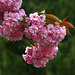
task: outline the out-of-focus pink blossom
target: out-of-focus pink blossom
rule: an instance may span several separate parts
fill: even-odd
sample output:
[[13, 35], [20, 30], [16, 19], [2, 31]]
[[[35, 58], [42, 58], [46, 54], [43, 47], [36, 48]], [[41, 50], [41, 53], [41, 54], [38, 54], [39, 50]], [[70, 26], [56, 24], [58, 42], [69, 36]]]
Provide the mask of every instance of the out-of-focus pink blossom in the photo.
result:
[[6, 11], [4, 14], [4, 18], [3, 16], [4, 20], [8, 20], [11, 19], [15, 21], [22, 21], [23, 20], [23, 16], [26, 16], [25, 12], [22, 8], [21, 11], [20, 9], [18, 14], [18, 12], [14, 12], [16, 13]]
[[22, 19], [23, 21], [23, 16], [27, 16], [26, 15], [23, 9], [19, 10], [19, 12], [14, 12], [16, 13], [10, 12], [8, 12], [8, 11], [4, 13], [4, 18], [3, 16], [4, 20], [2, 23], [2, 26], [0, 26], [0, 35], [3, 37], [7, 38], [7, 39], [12, 41], [21, 40], [23, 35], [24, 29], [24, 27], [21, 23]]
[[[0, 29], [1, 31], [0, 32], [1, 36], [7, 38], [7, 39], [12, 41], [21, 40], [23, 35], [23, 28], [24, 28], [22, 24], [21, 26], [20, 22], [18, 26], [11, 25], [13, 26], [8, 25], [4, 25], [1, 27], [0, 25]], [[16, 25], [16, 21], [14, 24]]]
[[16, 11], [20, 9], [18, 8], [20, 8], [22, 4], [22, 0], [0, 0], [0, 12], [11, 11]]
[[0, 20], [2, 21], [3, 20], [3, 16], [6, 11], [10, 12], [14, 12], [19, 11], [19, 7], [20, 8], [22, 4], [22, 0], [0, 0]]

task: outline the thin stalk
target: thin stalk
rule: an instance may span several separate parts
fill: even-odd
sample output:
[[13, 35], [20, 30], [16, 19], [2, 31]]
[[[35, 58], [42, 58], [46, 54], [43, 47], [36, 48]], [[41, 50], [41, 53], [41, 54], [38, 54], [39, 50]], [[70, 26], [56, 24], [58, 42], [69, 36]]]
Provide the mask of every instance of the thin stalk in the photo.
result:
[[28, 38], [27, 38], [30, 43], [34, 46], [36, 45]]

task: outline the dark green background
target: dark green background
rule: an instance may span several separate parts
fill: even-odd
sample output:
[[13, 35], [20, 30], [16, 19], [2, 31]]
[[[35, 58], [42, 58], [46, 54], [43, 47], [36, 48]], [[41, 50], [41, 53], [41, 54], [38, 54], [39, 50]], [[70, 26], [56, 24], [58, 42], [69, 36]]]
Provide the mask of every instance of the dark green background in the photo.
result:
[[[26, 45], [30, 45], [30, 44], [24, 36], [21, 41], [17, 41], [15, 42], [9, 41], [6, 39], [2, 37], [0, 37], [0, 75], [75, 75], [75, 30], [70, 29], [70, 33], [71, 31], [72, 36], [67, 35], [63, 41], [61, 45], [59, 45], [59, 50], [57, 54], [57, 57], [47, 63], [47, 66], [44, 68], [36, 68], [32, 65], [34, 64], [28, 65], [22, 58], [22, 54], [24, 53]], [[51, 14], [53, 14], [57, 16], [62, 20], [67, 16], [69, 15], [69, 18], [66, 20], [70, 22], [75, 26], [75, 0], [23, 0], [23, 3], [22, 8], [24, 8], [26, 12], [27, 15], [36, 11], [39, 11], [46, 10], [46, 13]]]

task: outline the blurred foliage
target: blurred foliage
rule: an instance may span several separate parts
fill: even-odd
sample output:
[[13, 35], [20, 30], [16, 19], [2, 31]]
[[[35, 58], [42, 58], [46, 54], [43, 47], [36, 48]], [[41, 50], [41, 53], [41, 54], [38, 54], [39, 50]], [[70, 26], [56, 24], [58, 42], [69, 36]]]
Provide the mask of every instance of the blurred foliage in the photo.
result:
[[[21, 58], [23, 57], [21, 57], [25, 50], [25, 47], [30, 44], [26, 38], [24, 37], [23, 36], [23, 40], [14, 42], [10, 41], [7, 40], [7, 39], [0, 37], [0, 75], [75, 75], [75, 35], [74, 30], [70, 29], [70, 31], [72, 35], [72, 36], [67, 35], [63, 41], [61, 45], [59, 45], [59, 50], [57, 54], [57, 57], [47, 63], [47, 66], [44, 68], [36, 68], [32, 65], [34, 64], [29, 65]], [[72, 23], [74, 26], [75, 18], [75, 0], [23, 0], [23, 3], [22, 8], [24, 8], [26, 12], [27, 16], [31, 13], [35, 13], [33, 12], [38, 11], [46, 10], [46, 13], [51, 14], [53, 14], [60, 18], [62, 20], [67, 16], [69, 15], [70, 17], [66, 20]]]

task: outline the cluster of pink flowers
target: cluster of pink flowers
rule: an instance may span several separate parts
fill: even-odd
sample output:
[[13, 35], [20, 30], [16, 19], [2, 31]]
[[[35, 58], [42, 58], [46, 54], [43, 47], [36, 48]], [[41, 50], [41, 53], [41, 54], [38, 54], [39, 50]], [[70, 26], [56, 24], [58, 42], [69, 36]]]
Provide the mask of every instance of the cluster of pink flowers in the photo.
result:
[[28, 64], [30, 64], [34, 63], [34, 66], [37, 67], [45, 67], [46, 66], [46, 62], [49, 62], [47, 61], [54, 59], [52, 58], [56, 57], [56, 54], [58, 50], [58, 47], [50, 48], [46, 48], [45, 46], [45, 48], [38, 43], [36, 46], [28, 47], [26, 47], [26, 49], [25, 53], [27, 53], [25, 56], [24, 54], [22, 55], [24, 60], [27, 61]]
[[25, 61], [27, 61], [28, 64], [30, 64], [34, 63], [34, 66], [37, 67], [45, 67], [47, 62], [55, 57], [56, 57], [58, 49], [58, 44], [61, 43], [59, 42], [63, 40], [66, 34], [66, 30], [65, 26], [59, 26], [61, 25], [57, 22], [52, 23], [54, 24], [48, 23], [46, 23], [46, 20], [47, 16], [46, 18], [45, 14], [38, 15], [38, 13], [36, 12], [32, 14], [29, 15], [29, 17], [26, 17], [25, 11], [22, 9], [20, 9], [22, 2], [22, 0], [0, 0], [0, 21], [2, 21], [2, 25], [0, 25], [0, 35], [3, 37], [7, 38], [8, 40], [15, 41], [22, 40], [23, 33], [28, 39], [34, 39], [32, 40], [37, 42], [37, 44], [33, 45], [30, 46], [32, 47], [26, 47], [26, 51], [24, 52], [27, 53], [22, 55], [22, 56]]
[[30, 64], [34, 63], [34, 66], [37, 67], [44, 67], [46, 66], [46, 62], [49, 62], [47, 61], [54, 59], [52, 58], [56, 57], [58, 49], [58, 47], [57, 47], [60, 42], [61, 41], [63, 40], [66, 34], [66, 30], [65, 26], [60, 26], [58, 22], [55, 22], [54, 26], [53, 24], [48, 24], [45, 22], [46, 18], [46, 16], [44, 14], [40, 15], [39, 16], [37, 12], [34, 13], [29, 15], [29, 17], [26, 17], [26, 21], [25, 19], [26, 24], [25, 26], [24, 33], [26, 36], [27, 37], [32, 39], [37, 42], [38, 42], [38, 44], [34, 46], [32, 44], [32, 47], [26, 47], [26, 51], [24, 52], [27, 53], [22, 55], [24, 60], [27, 61], [28, 64]]
[[49, 47], [50, 48], [58, 46], [59, 42], [63, 39], [64, 39], [65, 35], [66, 35], [66, 31], [65, 26], [60, 27], [59, 23], [57, 22], [55, 22], [55, 25], [51, 24], [46, 24], [45, 19], [46, 21], [46, 16], [44, 14], [39, 16], [38, 13], [32, 13], [34, 14], [30, 14], [29, 18], [26, 18], [27, 25], [24, 31], [24, 32], [26, 36], [26, 37], [31, 38], [35, 41], [40, 42], [40, 44], [46, 47]]
[[3, 16], [4, 20], [4, 22], [3, 20], [1, 27], [0, 25], [0, 29], [1, 33], [0, 33], [2, 37], [4, 37], [8, 39], [9, 40], [16, 41], [17, 40], [21, 40], [23, 35], [24, 27], [21, 23], [22, 19], [23, 21], [23, 16], [25, 16], [25, 13], [23, 9], [21, 9], [18, 14], [18, 12], [14, 12], [16, 13], [6, 11], [4, 14], [4, 18]]
[[9, 11], [10, 13], [10, 11], [14, 12], [18, 11], [22, 4], [22, 0], [0, 0], [0, 20], [3, 20], [3, 18], [2, 18], [5, 11]]
[[7, 38], [9, 40], [16, 41], [17, 40], [21, 40], [23, 35], [24, 27], [21, 23], [21, 21], [22, 21], [24, 16], [26, 16], [25, 11], [22, 9], [18, 9], [21, 7], [22, 1], [23, 0], [0, 0], [0, 14], [2, 14], [2, 16], [0, 16], [0, 20], [3, 20], [2, 25], [0, 25], [0, 35], [3, 37]]

